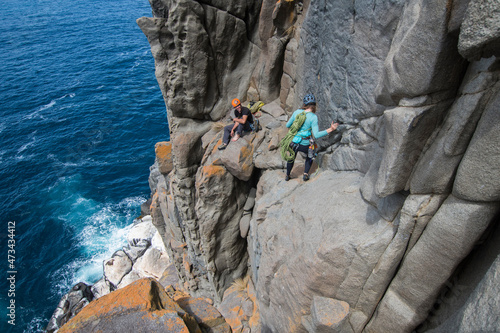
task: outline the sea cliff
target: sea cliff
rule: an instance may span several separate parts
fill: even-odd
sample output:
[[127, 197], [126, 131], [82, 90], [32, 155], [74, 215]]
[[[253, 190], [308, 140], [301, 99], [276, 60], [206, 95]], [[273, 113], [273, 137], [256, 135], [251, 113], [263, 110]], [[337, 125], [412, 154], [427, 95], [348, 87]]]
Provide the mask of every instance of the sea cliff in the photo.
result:
[[[150, 0], [154, 16], [136, 21], [148, 39], [156, 65], [156, 76], [166, 103], [171, 142], [158, 144], [149, 182], [153, 194], [149, 212], [179, 280], [178, 288], [194, 297], [211, 299], [222, 313], [227, 292], [243, 277], [252, 297], [252, 307], [261, 313], [232, 323], [233, 331], [259, 332], [440, 332], [499, 331], [499, 243], [498, 216], [500, 205], [500, 81], [500, 4], [491, 0], [341, 1], [232, 1]], [[291, 180], [286, 182], [277, 143], [287, 133], [284, 124], [306, 93], [314, 93], [318, 100], [320, 129], [326, 128], [333, 120], [343, 122], [335, 134], [319, 140], [320, 152], [311, 179], [306, 183], [299, 177], [302, 163], [298, 160]], [[266, 104], [258, 115], [263, 129], [232, 143], [222, 152], [218, 148], [232, 97], [247, 101], [262, 101]]]

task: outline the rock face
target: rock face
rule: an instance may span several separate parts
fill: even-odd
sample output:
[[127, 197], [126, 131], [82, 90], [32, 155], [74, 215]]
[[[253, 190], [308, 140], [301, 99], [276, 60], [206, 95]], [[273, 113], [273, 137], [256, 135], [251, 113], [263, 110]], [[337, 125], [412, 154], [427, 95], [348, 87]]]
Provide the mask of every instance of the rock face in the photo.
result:
[[60, 333], [69, 332], [155, 332], [159, 331], [176, 332], [202, 332], [202, 326], [205, 331], [230, 332], [229, 326], [214, 307], [201, 300], [184, 297], [175, 300], [170, 297], [160, 284], [153, 279], [141, 279], [121, 289], [102, 297], [86, 306], [82, 311], [59, 330]]
[[[499, 283], [498, 246], [486, 259], [476, 259], [484, 264], [474, 279], [467, 280], [467, 295], [462, 294], [460, 302], [439, 302], [444, 292], [456, 293], [458, 288], [453, 282], [471, 269], [471, 258], [485, 258], [477, 244], [496, 242], [489, 235], [493, 232], [500, 206], [499, 147], [500, 117], [499, 2], [486, 0], [412, 0], [335, 2], [286, 0], [238, 1], [151, 0], [154, 18], [140, 18], [137, 22], [149, 40], [156, 65], [156, 75], [166, 102], [171, 136], [171, 166], [164, 149], [157, 149], [157, 159], [150, 176], [152, 196], [151, 215], [177, 271], [183, 288], [196, 297], [209, 297], [224, 305], [224, 294], [233, 281], [249, 273], [260, 313], [259, 325], [233, 324], [233, 328], [270, 332], [383, 332], [442, 331], [463, 326], [465, 316], [476, 325], [474, 331], [500, 331], [500, 323], [472, 318], [472, 308], [480, 319], [498, 315], [499, 297], [494, 288]], [[317, 95], [320, 130], [335, 119], [343, 122], [336, 134], [319, 140], [321, 151], [309, 182], [299, 179], [304, 163], [298, 157], [291, 181], [285, 182], [277, 145], [286, 132], [284, 121], [298, 107], [305, 92]], [[259, 118], [263, 131], [247, 134], [223, 151], [218, 151], [231, 98], [261, 100], [266, 103]]]

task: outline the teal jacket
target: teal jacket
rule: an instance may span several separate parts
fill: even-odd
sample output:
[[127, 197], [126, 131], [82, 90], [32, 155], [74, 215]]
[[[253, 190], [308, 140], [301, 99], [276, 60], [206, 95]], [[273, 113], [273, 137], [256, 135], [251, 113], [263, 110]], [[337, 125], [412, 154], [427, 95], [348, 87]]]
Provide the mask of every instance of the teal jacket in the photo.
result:
[[[297, 143], [303, 145], [309, 145], [309, 137], [313, 134], [314, 138], [320, 138], [328, 134], [327, 130], [319, 131], [318, 123], [318, 119], [317, 115], [312, 112], [306, 112], [306, 120], [293, 139], [292, 142]], [[288, 129], [293, 123], [297, 115], [304, 111], [303, 109], [299, 109], [294, 112], [289, 120], [286, 125]]]

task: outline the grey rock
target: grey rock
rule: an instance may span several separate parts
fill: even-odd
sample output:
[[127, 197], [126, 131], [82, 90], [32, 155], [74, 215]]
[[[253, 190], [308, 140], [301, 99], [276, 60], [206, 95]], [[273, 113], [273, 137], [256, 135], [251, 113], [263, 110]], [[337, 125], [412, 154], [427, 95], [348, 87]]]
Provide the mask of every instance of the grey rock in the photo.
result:
[[378, 92], [377, 101], [382, 104], [389, 105], [397, 105], [402, 98], [412, 98], [439, 93], [441, 100], [453, 97], [460, 82], [460, 78], [466, 64], [458, 53], [456, 46], [456, 38], [449, 34], [446, 26], [447, 8], [447, 0], [428, 1], [424, 0], [413, 0], [408, 2], [393, 39], [390, 51], [384, 63], [384, 70], [382, 78], [377, 88]]
[[441, 103], [436, 105], [419, 107], [399, 107], [385, 111], [384, 116], [386, 133], [385, 146], [376, 186], [376, 192], [378, 196], [383, 197], [387, 196], [405, 189], [415, 163], [416, 163], [428, 139], [431, 135], [436, 127], [442, 113], [448, 105], [448, 103]]
[[[197, 200], [194, 208], [198, 218], [199, 241], [203, 243], [203, 258], [205, 266], [195, 266], [194, 269], [206, 269], [211, 278], [203, 287], [208, 289], [198, 291], [202, 293], [210, 292], [215, 299], [220, 299], [225, 289], [231, 284], [232, 280], [243, 275], [246, 269], [247, 255], [244, 241], [240, 236], [240, 221], [242, 212], [239, 208], [244, 207], [250, 188], [250, 184], [235, 177], [222, 166], [212, 164], [201, 167], [196, 176], [196, 186]], [[231, 142], [226, 150], [240, 141], [246, 141], [241, 139], [235, 142]]]
[[178, 170], [197, 166], [202, 159], [204, 152], [201, 139], [205, 133], [211, 130], [213, 123], [211, 122], [175, 118], [175, 119], [170, 120], [171, 126], [175, 128], [171, 134], [171, 140], [173, 155], [173, 161], [174, 167]]
[[356, 147], [345, 145], [338, 147], [325, 161], [322, 165], [330, 169], [338, 171], [358, 171], [364, 173], [368, 172], [373, 161], [381, 150], [377, 142], [372, 142], [363, 147]]
[[379, 197], [376, 193], [375, 186], [378, 176], [378, 172], [381, 160], [379, 158], [374, 160], [370, 168], [364, 178], [360, 189], [363, 199], [365, 200], [375, 207], [376, 207], [381, 216], [388, 221], [393, 221], [396, 217], [403, 205], [406, 197], [401, 193], [395, 193], [385, 197]]
[[500, 331], [500, 323], [498, 319], [498, 311], [500, 299], [499, 295], [500, 277], [500, 229], [497, 224], [491, 231], [487, 233], [450, 280], [446, 284], [435, 303], [440, 305], [434, 306], [425, 322], [420, 325], [426, 332], [436, 333], [459, 332], [495, 332]]
[[150, 174], [148, 178], [148, 183], [150, 188], [151, 194], [152, 195], [154, 195], [154, 193], [156, 190], [158, 180], [161, 175], [157, 161], [155, 159], [155, 163], [150, 167]]
[[443, 204], [428, 224], [418, 241], [407, 255], [396, 275], [378, 306], [374, 315], [366, 327], [368, 331], [384, 332], [396, 330], [402, 332], [410, 332], [425, 318], [433, 303], [439, 291], [449, 278], [460, 262], [465, 258], [492, 220], [499, 207], [499, 203], [476, 203], [464, 201], [450, 196]]
[[473, 201], [500, 201], [500, 172], [499, 168], [491, 167], [500, 164], [500, 117], [498, 110], [500, 107], [500, 83], [497, 83], [494, 88], [495, 92], [486, 106], [465, 154], [458, 168], [453, 190], [454, 195], [463, 199]]
[[218, 120], [224, 116], [231, 99], [235, 97], [244, 98], [252, 71], [255, 66], [258, 58], [254, 53], [257, 49], [248, 37], [253, 38], [255, 32], [246, 28], [255, 29], [254, 23], [260, 9], [257, 4], [239, 0], [228, 3], [220, 2], [211, 6], [189, 1], [163, 1], [159, 9], [163, 18], [139, 18], [137, 23], [148, 38], [156, 64], [156, 75], [163, 95], [168, 104], [169, 116], [196, 118], [209, 117], [213, 120]]
[[240, 228], [240, 235], [242, 238], [246, 238], [247, 237], [250, 226], [251, 214], [249, 213], [244, 213], [240, 220], [239, 224]]
[[234, 142], [231, 141], [226, 149], [222, 152], [221, 160], [224, 165], [233, 176], [239, 179], [244, 181], [248, 181], [252, 175], [254, 168], [253, 158], [253, 154], [254, 148], [252, 143], [242, 138]]
[[163, 276], [163, 273], [170, 262], [168, 254], [159, 250], [159, 249], [150, 246], [144, 254], [144, 255], [137, 259], [133, 266], [134, 270], [140, 272], [141, 277], [152, 277], [158, 280]]
[[462, 94], [457, 98], [451, 107], [443, 124], [429, 148], [423, 153], [412, 172], [409, 188], [412, 193], [450, 193], [452, 188], [458, 166], [465, 152], [486, 104], [492, 93], [492, 85], [495, 81], [491, 72], [487, 72], [486, 64], [491, 64], [491, 61], [482, 61], [482, 63], [475, 63], [470, 65], [460, 90]]
[[471, 61], [478, 60], [482, 57], [488, 58], [493, 55], [500, 56], [500, 4], [494, 0], [470, 0], [467, 11], [460, 30], [458, 49], [461, 55]]
[[114, 286], [110, 285], [110, 283], [103, 277], [98, 281], [94, 284], [92, 285], [91, 289], [93, 294], [96, 299], [108, 294], [112, 291], [116, 289]]
[[50, 333], [57, 332], [57, 330], [73, 317], [80, 312], [82, 308], [95, 298], [92, 292], [91, 287], [84, 283], [80, 282], [72, 287], [70, 291], [61, 298], [56, 309], [51, 317], [45, 331]]
[[136, 270], [134, 268], [124, 276], [117, 287], [117, 289], [120, 289], [142, 278], [147, 277], [140, 272]]
[[378, 2], [375, 6], [364, 1], [346, 2], [318, 2], [312, 1], [308, 7], [300, 33], [300, 40], [295, 61], [297, 82], [293, 89], [295, 96], [290, 98], [294, 106], [300, 105], [303, 95], [310, 92], [315, 93], [320, 105], [319, 117], [321, 124], [328, 124], [335, 119], [346, 121], [356, 118], [361, 119], [379, 115], [384, 111], [375, 102], [375, 88], [382, 74], [385, 59], [389, 51], [394, 32], [400, 18], [403, 6], [407, 1]]
[[[260, 251], [251, 251], [253, 265], [256, 270], [255, 277], [257, 294], [261, 295], [259, 306], [262, 320], [273, 331], [290, 331], [291, 325], [302, 325], [301, 318], [304, 308], [309, 310], [313, 295], [330, 295], [334, 298], [352, 304], [357, 300], [364, 283], [374, 269], [378, 259], [392, 239], [393, 233], [392, 226], [381, 218], [375, 209], [364, 202], [359, 193], [359, 188], [362, 175], [355, 172], [339, 172], [325, 171], [306, 183], [300, 183], [293, 180], [285, 182], [280, 171], [267, 171], [261, 178], [257, 192], [257, 199], [251, 226], [252, 231], [248, 236], [249, 246]], [[285, 229], [280, 221], [286, 221]], [[310, 200], [314, 197], [322, 200]]]
[[312, 329], [307, 332], [314, 333], [348, 333], [353, 332], [348, 320], [349, 310], [349, 304], [345, 302], [329, 298], [316, 296], [313, 299], [311, 307], [311, 327]]
[[283, 161], [278, 151], [274, 150], [275, 151], [267, 151], [260, 153], [254, 154], [254, 164], [256, 168], [267, 170], [268, 169], [281, 169], [286, 166], [286, 162]]
[[246, 199], [245, 205], [243, 208], [243, 210], [247, 212], [252, 210], [255, 204], [256, 190], [256, 188], [252, 188], [248, 194], [247, 201]]
[[134, 224], [132, 228], [128, 231], [127, 238], [128, 244], [131, 246], [136, 246], [142, 241], [146, 241], [147, 243], [151, 243], [151, 240], [157, 231], [155, 227], [152, 223], [152, 218], [149, 214], [141, 219], [139, 223]]
[[132, 268], [133, 263], [123, 250], [119, 250], [113, 254], [112, 258], [108, 259], [103, 262], [103, 268], [105, 279], [116, 289], [121, 280]]
[[[154, 19], [139, 19], [139, 24], [148, 37], [156, 63], [156, 75], [167, 105], [175, 168], [166, 178], [150, 172], [153, 196], [151, 214], [182, 285], [194, 295], [213, 298], [217, 303], [226, 287], [249, 269], [256, 286], [263, 330], [278, 332], [313, 330], [313, 316], [306, 316], [315, 297], [333, 298], [350, 304], [349, 322], [355, 332], [411, 331], [424, 320], [428, 309], [436, 300], [452, 271], [462, 262], [498, 207], [488, 200], [498, 200], [496, 135], [487, 133], [485, 124], [496, 127], [495, 107], [499, 62], [494, 57], [469, 64], [457, 52], [458, 35], [488, 33], [488, 38], [472, 40], [464, 49], [486, 56], [499, 37], [493, 32], [495, 9], [475, 17], [485, 17], [484, 22], [464, 21], [468, 0], [413, 0], [336, 2], [320, 1], [188, 1], [154, 0]], [[300, 107], [303, 94], [312, 92], [317, 96], [320, 127], [338, 119], [345, 123], [335, 134], [320, 140], [319, 169], [308, 183], [296, 178], [284, 182], [283, 163], [276, 148], [288, 113]], [[264, 130], [248, 141], [253, 145], [251, 176], [241, 174], [240, 152], [228, 160], [216, 148], [222, 136], [215, 126], [227, 115], [229, 102], [234, 97], [266, 102], [260, 121]], [[256, 199], [250, 219], [242, 217], [250, 190], [258, 179]], [[451, 197], [443, 204], [454, 184], [454, 195], [478, 202], [468, 202]], [[471, 0], [476, 4], [492, 5], [492, 1]], [[481, 313], [492, 312], [483, 302]], [[135, 276], [132, 270], [122, 283]], [[482, 113], [490, 102], [489, 115]], [[473, 176], [472, 165], [479, 165]]]
[[283, 115], [285, 115], [285, 112], [281, 107], [279, 103], [279, 101], [275, 100], [270, 103], [266, 104], [261, 108], [262, 112], [268, 113], [270, 115], [274, 118], [276, 119]]
[[[364, 284], [362, 292], [353, 310], [350, 321], [356, 332], [362, 331], [368, 321], [372, 316], [376, 306], [394, 277], [401, 260], [409, 248], [409, 243], [414, 235], [416, 224], [420, 226], [428, 221], [434, 214], [437, 210], [439, 206], [429, 204], [434, 201], [432, 196], [409, 196], [406, 200], [402, 209], [396, 220], [393, 224], [396, 229], [395, 234], [391, 242], [380, 257], [376, 267]], [[442, 203], [438, 199], [437, 203]]]
[[124, 253], [128, 256], [131, 261], [134, 262], [141, 256], [142, 256], [150, 245], [149, 241], [143, 239], [139, 241], [136, 245], [132, 246], [123, 247], [122, 249]]
[[152, 202], [151, 198], [142, 204], [141, 205], [141, 215], [149, 215], [151, 214], [150, 210], [150, 206]]

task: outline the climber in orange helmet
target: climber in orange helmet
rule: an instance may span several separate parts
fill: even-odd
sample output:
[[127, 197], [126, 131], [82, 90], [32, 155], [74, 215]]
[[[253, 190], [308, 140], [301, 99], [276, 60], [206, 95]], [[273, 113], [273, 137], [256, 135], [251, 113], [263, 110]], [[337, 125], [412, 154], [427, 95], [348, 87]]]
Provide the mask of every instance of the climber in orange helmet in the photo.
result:
[[238, 98], [233, 99], [231, 104], [234, 109], [234, 116], [233, 120], [234, 124], [228, 125], [224, 127], [224, 133], [222, 143], [218, 148], [220, 150], [225, 149], [229, 142], [231, 137], [231, 141], [235, 141], [239, 139], [244, 131], [251, 131], [250, 123], [253, 123], [253, 117], [249, 109], [242, 106]]

